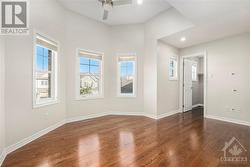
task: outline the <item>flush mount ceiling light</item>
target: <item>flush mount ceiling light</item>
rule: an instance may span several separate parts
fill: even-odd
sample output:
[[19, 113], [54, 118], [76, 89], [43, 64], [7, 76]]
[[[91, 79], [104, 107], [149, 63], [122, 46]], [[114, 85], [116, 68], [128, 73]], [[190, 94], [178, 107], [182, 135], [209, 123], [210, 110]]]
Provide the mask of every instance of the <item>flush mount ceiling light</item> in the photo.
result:
[[137, 0], [137, 4], [139, 5], [143, 4], [143, 0]]
[[186, 40], [186, 37], [181, 37], [180, 41], [183, 42], [187, 41]]

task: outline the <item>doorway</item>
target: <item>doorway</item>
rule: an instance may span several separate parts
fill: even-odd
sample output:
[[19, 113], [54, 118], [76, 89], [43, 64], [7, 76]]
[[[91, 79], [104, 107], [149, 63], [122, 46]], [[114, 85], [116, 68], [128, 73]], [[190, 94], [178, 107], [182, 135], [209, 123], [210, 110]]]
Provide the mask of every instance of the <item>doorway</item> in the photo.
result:
[[182, 112], [195, 111], [193, 110], [199, 109], [199, 111], [202, 111], [205, 115], [206, 111], [206, 82], [207, 78], [206, 71], [206, 56], [205, 52], [203, 53], [199, 53], [191, 55], [182, 56], [181, 59], [181, 83], [180, 89], [181, 87], [181, 93], [180, 97]]

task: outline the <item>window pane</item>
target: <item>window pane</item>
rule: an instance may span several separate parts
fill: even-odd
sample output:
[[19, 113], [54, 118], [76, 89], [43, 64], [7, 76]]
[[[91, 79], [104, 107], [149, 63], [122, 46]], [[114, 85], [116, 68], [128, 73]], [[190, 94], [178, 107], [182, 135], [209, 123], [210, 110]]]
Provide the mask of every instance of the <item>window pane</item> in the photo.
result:
[[97, 95], [99, 94], [100, 82], [99, 83], [100, 79], [100, 76], [98, 75], [93, 75], [89, 74], [91, 75], [80, 75], [80, 95]]
[[99, 66], [90, 66], [90, 73], [93, 74], [98, 74], [99, 72]]
[[100, 64], [98, 60], [92, 59], [81, 57], [80, 58], [80, 71], [81, 73], [96, 74], [100, 73]]
[[170, 68], [174, 68], [174, 61], [172, 59], [170, 62]]
[[93, 58], [80, 57], [80, 95], [99, 95], [100, 93], [100, 60], [92, 59]]
[[39, 55], [43, 55], [43, 48], [39, 46], [37, 46], [36, 49], [37, 54]]
[[134, 76], [134, 63], [132, 62], [120, 62], [120, 86], [121, 84], [120, 92], [123, 94], [133, 94], [133, 86], [134, 82], [133, 84]]
[[124, 94], [132, 94], [133, 92], [133, 77], [121, 77], [121, 93]]
[[40, 46], [37, 46], [36, 49], [36, 62], [37, 70], [40, 71], [51, 71], [51, 66], [52, 62], [51, 59], [52, 55], [52, 51], [49, 50]]
[[99, 61], [94, 59], [90, 59], [90, 65], [99, 66]]
[[177, 77], [177, 63], [176, 59], [172, 58], [170, 58], [169, 69], [169, 78], [172, 79], [176, 79]]
[[89, 73], [89, 65], [80, 65], [80, 73]]
[[174, 77], [174, 69], [172, 68], [171, 67], [169, 73], [170, 77]]
[[89, 59], [88, 58], [80, 57], [80, 64], [89, 64]]
[[51, 74], [44, 72], [37, 72], [36, 75], [36, 99], [38, 100], [47, 98], [51, 98]]

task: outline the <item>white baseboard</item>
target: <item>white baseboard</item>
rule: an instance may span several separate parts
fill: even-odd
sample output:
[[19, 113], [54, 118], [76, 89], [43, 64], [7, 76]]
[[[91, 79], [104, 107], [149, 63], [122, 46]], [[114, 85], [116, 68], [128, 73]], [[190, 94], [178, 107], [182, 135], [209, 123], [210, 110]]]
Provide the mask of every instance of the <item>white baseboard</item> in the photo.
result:
[[193, 108], [200, 107], [204, 107], [204, 105], [202, 104], [196, 104], [191, 107]]
[[65, 123], [69, 123], [74, 122], [86, 120], [100, 117], [110, 115], [109, 113], [100, 113], [96, 114], [92, 114], [84, 116], [79, 116], [65, 119]]
[[8, 154], [31, 142], [48, 133], [51, 131], [52, 131], [61, 126], [64, 125], [65, 121], [63, 121], [65, 120], [61, 121], [51, 126], [36, 133], [35, 134], [28, 137], [14, 144], [7, 147], [6, 150], [6, 154]]
[[7, 155], [6, 150], [4, 149], [0, 156], [0, 166], [2, 166], [3, 162]]
[[205, 115], [205, 118], [213, 119], [221, 121], [233, 123], [247, 126], [250, 126], [250, 122], [240, 120], [229, 118], [222, 117], [210, 115]]
[[157, 119], [156, 115], [150, 113], [136, 112], [122, 112], [114, 111], [110, 111], [108, 115], [119, 115], [134, 116], [143, 116], [153, 119]]
[[157, 119], [162, 119], [162, 118], [170, 116], [175, 114], [180, 113], [181, 110], [175, 110], [177, 111], [173, 111], [165, 113], [158, 115], [157, 114]]

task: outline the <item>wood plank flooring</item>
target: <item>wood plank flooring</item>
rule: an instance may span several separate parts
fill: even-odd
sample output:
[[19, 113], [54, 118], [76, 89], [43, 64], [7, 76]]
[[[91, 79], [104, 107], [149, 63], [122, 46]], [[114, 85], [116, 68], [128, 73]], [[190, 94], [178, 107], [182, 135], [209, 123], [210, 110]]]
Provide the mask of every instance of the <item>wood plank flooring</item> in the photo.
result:
[[149, 118], [136, 116], [107, 116], [89, 120], [67, 124], [55, 130], [25, 146], [8, 155], [3, 164], [4, 167], [107, 167], [137, 167], [141, 166], [164, 167], [204, 167], [229, 166], [233, 163], [222, 163], [219, 158], [224, 155], [222, 150], [226, 142], [230, 141], [232, 137], [236, 137], [241, 143], [247, 151], [242, 150], [242, 156], [248, 157], [248, 163], [244, 164], [235, 164], [232, 166], [250, 166], [250, 129], [249, 127], [203, 118], [202, 109], [198, 109], [182, 114], [178, 114], [158, 120], [154, 120]]

